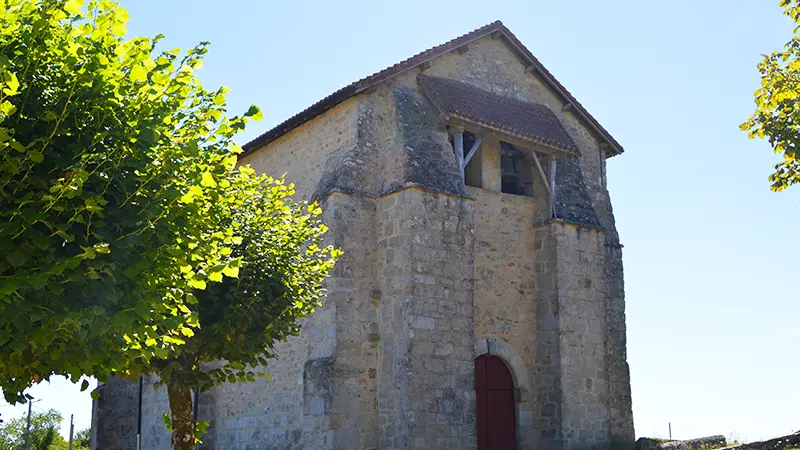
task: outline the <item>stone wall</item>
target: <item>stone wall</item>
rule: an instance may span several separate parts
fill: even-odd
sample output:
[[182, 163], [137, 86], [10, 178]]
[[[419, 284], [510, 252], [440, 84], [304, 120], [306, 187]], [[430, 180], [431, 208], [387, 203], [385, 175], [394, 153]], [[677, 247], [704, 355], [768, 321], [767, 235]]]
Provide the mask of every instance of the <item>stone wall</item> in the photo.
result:
[[120, 378], [112, 377], [106, 383], [100, 384], [97, 388], [99, 394], [98, 399], [93, 401], [92, 410], [92, 429], [90, 445], [93, 450], [136, 450], [138, 395], [138, 384]]
[[[536, 202], [533, 198], [470, 188], [469, 193], [475, 196], [475, 249], [474, 253], [475, 317], [474, 327], [476, 341], [492, 339], [513, 349], [521, 358], [523, 366], [515, 371], [508, 359], [504, 358], [515, 379], [515, 384], [519, 391], [517, 410], [518, 424], [518, 442], [522, 450], [536, 448], [539, 434], [533, 427], [533, 419], [537, 408], [533, 386], [525, 386], [519, 380], [532, 372], [537, 363], [536, 350], [535, 277], [534, 222]], [[500, 349], [487, 346], [487, 352], [497, 355]]]
[[[265, 173], [276, 178], [285, 173], [287, 180], [295, 184], [297, 197], [303, 199], [309, 199], [314, 196], [314, 192], [332, 166], [342, 165], [357, 171], [361, 165], [354, 153], [357, 149], [359, 110], [360, 97], [356, 97], [338, 105], [324, 114], [292, 130], [269, 144], [269, 151], [259, 150], [249, 154], [240, 160], [240, 165], [249, 165], [260, 173]], [[338, 180], [324, 180], [329, 184], [335, 184]]]
[[332, 401], [329, 413], [331, 417], [330, 428], [333, 448], [357, 448], [370, 449], [378, 447], [378, 416], [376, 396], [379, 365], [378, 355], [381, 336], [378, 321], [378, 312], [382, 296], [378, 272], [376, 233], [376, 200], [345, 194], [333, 193], [323, 202], [324, 218], [330, 229], [328, 236], [332, 244], [346, 250], [336, 266], [328, 285], [328, 294], [325, 302], [337, 312], [326, 325], [335, 330], [336, 340], [332, 355], [331, 385]]
[[162, 417], [164, 413], [170, 414], [169, 404], [167, 396], [166, 388], [162, 387], [156, 389], [154, 388], [157, 378], [151, 376], [144, 378], [143, 382], [142, 401], [142, 449], [158, 449], [170, 447], [171, 437], [170, 433], [166, 429], [165, 424]]
[[472, 230], [473, 218], [472, 201], [463, 198], [433, 193], [411, 188], [379, 199], [378, 219], [384, 226], [379, 232], [379, 255], [382, 298], [380, 312], [381, 345], [380, 350], [381, 367], [378, 373], [378, 398], [381, 449], [476, 448], [473, 353]]

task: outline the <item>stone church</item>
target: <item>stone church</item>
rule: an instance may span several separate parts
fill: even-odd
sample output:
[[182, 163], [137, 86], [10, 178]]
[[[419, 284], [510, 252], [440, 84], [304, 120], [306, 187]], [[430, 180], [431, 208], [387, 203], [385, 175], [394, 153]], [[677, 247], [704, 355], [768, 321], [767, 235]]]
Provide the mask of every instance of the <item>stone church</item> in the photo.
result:
[[[495, 22], [417, 55], [342, 88], [246, 144], [240, 162], [295, 183], [298, 197], [321, 202], [330, 242], [346, 251], [327, 283], [325, 305], [304, 322], [302, 335], [278, 346], [280, 358], [269, 365], [272, 381], [228, 385], [199, 394], [199, 418], [212, 424], [202, 449], [482, 449], [604, 449], [628, 445], [634, 438], [626, 344], [625, 311], [621, 249], [606, 183], [606, 159], [623, 153], [622, 147], [501, 22]], [[137, 385], [113, 380], [103, 386], [94, 407], [94, 445], [98, 450], [133, 449], [168, 449], [169, 439], [160, 415], [169, 411], [165, 391], [154, 391], [145, 379], [140, 405]]]

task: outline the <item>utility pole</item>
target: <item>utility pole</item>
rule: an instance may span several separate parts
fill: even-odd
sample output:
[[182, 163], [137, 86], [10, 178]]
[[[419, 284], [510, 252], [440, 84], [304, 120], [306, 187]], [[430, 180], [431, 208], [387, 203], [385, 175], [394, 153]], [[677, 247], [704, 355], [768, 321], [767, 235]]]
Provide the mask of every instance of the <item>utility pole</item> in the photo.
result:
[[73, 450], [73, 442], [74, 422], [74, 414], [71, 415], [70, 424], [70, 428], [68, 446], [68, 450]]
[[30, 432], [31, 410], [32, 412], [32, 401], [30, 398], [28, 403], [29, 405], [26, 425], [25, 442], [25, 450], [29, 450]]
[[672, 440], [672, 439], [671, 422], [668, 423], [669, 431], [669, 439]]

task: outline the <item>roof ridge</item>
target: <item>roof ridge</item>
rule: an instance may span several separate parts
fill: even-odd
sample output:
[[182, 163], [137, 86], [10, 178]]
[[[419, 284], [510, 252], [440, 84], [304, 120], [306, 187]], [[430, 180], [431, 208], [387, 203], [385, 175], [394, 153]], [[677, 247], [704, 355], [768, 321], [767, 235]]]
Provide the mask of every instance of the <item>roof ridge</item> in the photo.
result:
[[323, 114], [337, 105], [371, 87], [451, 51], [496, 32], [500, 31], [510, 45], [522, 58], [533, 62], [534, 69], [539, 71], [554, 90], [574, 106], [578, 113], [602, 136], [609, 142], [616, 153], [622, 153], [622, 147], [566, 89], [516, 37], [500, 20], [497, 20], [439, 45], [429, 48], [395, 64], [351, 83], [316, 102], [310, 106], [243, 145], [244, 152], [239, 157], [243, 157], [317, 116]]
[[415, 61], [421, 57], [430, 55], [430, 59], [437, 57], [441, 53], [453, 50], [450, 46], [456, 45], [461, 46], [467, 42], [459, 42], [465, 40], [471, 41], [482, 37], [504, 26], [501, 21], [498, 20], [488, 24], [438, 45], [418, 53], [395, 64], [355, 82], [354, 84], [361, 86], [363, 84], [365, 89], [366, 88], [391, 77], [398, 75], [397, 69], [403, 71], [414, 67], [406, 67], [410, 64], [418, 65], [425, 61]]
[[412, 68], [447, 51], [451, 51], [460, 46], [504, 27], [502, 21], [498, 20], [436, 46], [432, 47], [384, 69], [355, 81], [325, 97], [262, 134], [243, 145], [244, 152], [240, 156], [244, 156], [277, 138], [294, 128], [309, 120], [325, 112], [352, 96], [374, 85]]

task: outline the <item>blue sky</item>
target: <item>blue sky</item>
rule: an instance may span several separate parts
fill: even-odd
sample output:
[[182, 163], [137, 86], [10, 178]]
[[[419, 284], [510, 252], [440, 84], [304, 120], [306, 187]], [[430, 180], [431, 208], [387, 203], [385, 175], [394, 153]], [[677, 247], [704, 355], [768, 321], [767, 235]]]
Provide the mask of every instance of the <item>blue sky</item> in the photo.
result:
[[[299, 1], [295, 2], [182, 0], [121, 0], [132, 16], [128, 31], [133, 35], [166, 34], [165, 46], [186, 48], [205, 39], [213, 43], [199, 76], [208, 87], [228, 86], [231, 112], [244, 112], [251, 103], [262, 107], [265, 119], [240, 137], [243, 142], [348, 83], [499, 18], [624, 146], [627, 152], [609, 161], [608, 180], [624, 248], [629, 355], [637, 436], [666, 436], [671, 422], [674, 438], [686, 438], [719, 433], [749, 441], [786, 434], [799, 429], [800, 369], [800, 307], [796, 267], [799, 244], [800, 186], [783, 193], [771, 193], [767, 178], [776, 159], [766, 142], [750, 141], [737, 127], [753, 110], [752, 93], [760, 83], [756, 69], [760, 54], [779, 48], [791, 37], [792, 25], [772, 0], [674, 0], [667, 2], [573, 0], [569, 2], [507, 0], [481, 1]], [[91, 406], [88, 394], [77, 394], [77, 388], [63, 383], [33, 389], [40, 409], [54, 407], [88, 426]], [[3, 416], [25, 410], [0, 405]]]

